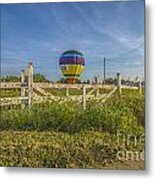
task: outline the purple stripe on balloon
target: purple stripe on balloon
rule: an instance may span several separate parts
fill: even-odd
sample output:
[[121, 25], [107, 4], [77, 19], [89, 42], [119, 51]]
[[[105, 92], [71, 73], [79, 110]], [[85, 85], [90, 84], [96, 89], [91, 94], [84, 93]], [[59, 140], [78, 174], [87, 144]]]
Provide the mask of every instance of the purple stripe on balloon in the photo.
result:
[[78, 64], [85, 65], [85, 59], [82, 57], [71, 56], [69, 57], [64, 57], [62, 56], [59, 60], [59, 64]]

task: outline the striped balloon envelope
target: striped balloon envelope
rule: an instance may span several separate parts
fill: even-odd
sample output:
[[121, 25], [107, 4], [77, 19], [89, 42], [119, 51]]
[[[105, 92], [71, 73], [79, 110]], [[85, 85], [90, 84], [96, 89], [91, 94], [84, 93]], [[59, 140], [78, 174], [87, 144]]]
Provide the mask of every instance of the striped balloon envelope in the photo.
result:
[[74, 50], [67, 50], [69, 51], [65, 51], [61, 56], [59, 60], [59, 65], [63, 75], [67, 80], [68, 83], [76, 83], [77, 79], [79, 79], [79, 78], [83, 71], [85, 67], [85, 60], [83, 54], [81, 52]]

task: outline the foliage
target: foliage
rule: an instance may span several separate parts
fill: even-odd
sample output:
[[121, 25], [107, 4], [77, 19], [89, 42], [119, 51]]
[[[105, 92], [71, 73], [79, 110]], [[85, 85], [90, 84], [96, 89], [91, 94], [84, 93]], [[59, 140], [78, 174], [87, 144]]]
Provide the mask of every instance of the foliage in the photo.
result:
[[[62, 78], [59, 80], [55, 82], [58, 83], [62, 83], [67, 84], [68, 83], [66, 78]], [[77, 79], [76, 82], [76, 84], [81, 84], [82, 83], [80, 79]]]
[[33, 75], [33, 78], [34, 82], [49, 82], [44, 75], [40, 73], [37, 73]]
[[[20, 77], [18, 76], [14, 76], [10, 75], [12, 76], [5, 76], [0, 78], [0, 82], [20, 82]], [[44, 75], [40, 73], [37, 73], [33, 75], [34, 81], [35, 82], [49, 82], [49, 79], [48, 81]], [[27, 80], [28, 78], [26, 74], [25, 78], [27, 82]]]
[[116, 79], [110, 78], [106, 78], [105, 83], [108, 84], [116, 84]]
[[0, 77], [0, 82], [20, 82], [20, 78], [17, 76], [3, 76], [5, 77]]

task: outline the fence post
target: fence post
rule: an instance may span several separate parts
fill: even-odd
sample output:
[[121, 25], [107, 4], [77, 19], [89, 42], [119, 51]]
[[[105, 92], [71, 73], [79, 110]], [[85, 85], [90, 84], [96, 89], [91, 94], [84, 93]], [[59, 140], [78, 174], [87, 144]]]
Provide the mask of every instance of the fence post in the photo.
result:
[[141, 81], [138, 82], [138, 86], [140, 97], [142, 94], [142, 90]]
[[69, 89], [70, 88], [66, 87], [66, 96], [69, 96]]
[[83, 86], [83, 93], [82, 98], [83, 110], [87, 109], [86, 108], [86, 88], [87, 87]]
[[97, 84], [96, 89], [96, 97], [100, 96], [99, 95], [99, 88]]
[[28, 105], [30, 109], [32, 107], [32, 103], [33, 91], [33, 66], [31, 61], [28, 66]]
[[[25, 70], [21, 70], [21, 97], [25, 97]], [[21, 99], [21, 107], [23, 110], [25, 106], [25, 102], [24, 104], [25, 100], [23, 99]]]
[[122, 92], [121, 85], [121, 77], [120, 73], [117, 73], [117, 83], [118, 93], [121, 97]]

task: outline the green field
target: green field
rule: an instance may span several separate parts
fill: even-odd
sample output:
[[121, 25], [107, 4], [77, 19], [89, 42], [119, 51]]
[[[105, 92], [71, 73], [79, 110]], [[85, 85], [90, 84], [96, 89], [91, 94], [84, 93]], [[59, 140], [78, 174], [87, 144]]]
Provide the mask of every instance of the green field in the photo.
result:
[[20, 95], [20, 89], [0, 89], [0, 97], [19, 97]]
[[[44, 90], [50, 93], [55, 96], [66, 96], [66, 89], [52, 89], [48, 88], [50, 89], [46, 89]], [[69, 89], [69, 95], [82, 95], [82, 89]], [[102, 94], [110, 92], [111, 88], [110, 90], [108, 89], [103, 88], [101, 89], [100, 90], [100, 94]], [[92, 88], [87, 88], [86, 93], [88, 93], [92, 90], [94, 89]]]
[[[87, 103], [87, 108], [84, 112], [79, 104], [78, 107], [75, 103], [71, 102], [60, 104], [53, 102], [44, 103], [37, 105], [33, 105], [32, 109], [26, 109], [22, 110], [18, 108], [14, 109], [1, 109], [0, 134], [1, 134], [0, 149], [0, 166], [50, 167], [91, 168], [100, 168], [104, 169], [108, 168], [113, 169], [117, 166], [117, 169], [144, 169], [144, 161], [133, 161], [134, 167], [131, 166], [131, 160], [123, 162], [117, 159], [116, 155], [119, 150], [126, 151], [126, 150], [143, 151], [144, 149], [144, 142], [135, 146], [131, 137], [129, 146], [122, 146], [121, 142], [117, 145], [117, 131], [122, 132], [126, 135], [130, 134], [134, 136], [139, 137], [144, 134], [145, 119], [144, 114], [144, 95], [139, 96], [138, 90], [124, 90], [121, 99], [115, 93], [108, 101], [102, 105], [92, 101]], [[111, 140], [106, 143], [106, 137]]]

